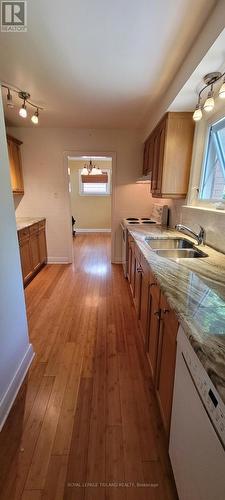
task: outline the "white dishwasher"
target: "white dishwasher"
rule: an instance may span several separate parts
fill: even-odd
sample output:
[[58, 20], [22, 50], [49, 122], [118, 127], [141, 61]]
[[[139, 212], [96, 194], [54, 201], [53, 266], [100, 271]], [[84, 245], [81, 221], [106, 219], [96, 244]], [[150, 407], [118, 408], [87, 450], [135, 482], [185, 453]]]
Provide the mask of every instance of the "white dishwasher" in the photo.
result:
[[178, 333], [177, 342], [177, 353], [172, 412], [169, 448], [169, 452], [178, 494], [180, 500], [225, 500], [225, 406], [221, 399], [183, 331], [180, 326]]

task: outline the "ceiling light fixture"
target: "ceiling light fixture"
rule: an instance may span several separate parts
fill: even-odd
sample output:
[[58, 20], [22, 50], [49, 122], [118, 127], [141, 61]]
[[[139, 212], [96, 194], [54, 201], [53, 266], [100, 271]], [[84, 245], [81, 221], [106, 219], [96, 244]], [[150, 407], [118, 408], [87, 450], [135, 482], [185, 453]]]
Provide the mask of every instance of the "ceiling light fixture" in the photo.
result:
[[7, 95], [7, 105], [9, 108], [13, 108], [14, 106], [11, 91], [10, 93], [10, 88], [8, 88]]
[[198, 103], [196, 106], [196, 108], [193, 115], [193, 120], [196, 121], [200, 121], [202, 117], [202, 112], [201, 108], [200, 99]]
[[206, 112], [209, 112], [213, 110], [215, 105], [214, 97], [214, 93], [213, 90], [210, 90], [208, 94], [208, 96], [205, 102], [203, 107]]
[[222, 85], [219, 90], [219, 97], [223, 99], [225, 99], [225, 77]]
[[81, 175], [102, 175], [102, 172], [100, 168], [95, 166], [92, 162], [92, 160], [90, 157], [89, 164], [84, 165], [84, 166], [81, 172]]
[[7, 89], [7, 106], [13, 109], [14, 105], [12, 98], [12, 93], [15, 93], [23, 102], [19, 110], [19, 116], [23, 118], [26, 118], [28, 114], [27, 107], [30, 106], [36, 109], [34, 113], [31, 118], [32, 123], [36, 125], [39, 123], [39, 111], [45, 109], [30, 101], [30, 97], [31, 97], [29, 93], [21, 90], [18, 88], [10, 85], [4, 82], [0, 82], [1, 87]]
[[39, 112], [38, 107], [36, 111], [34, 114], [31, 118], [31, 120], [34, 124], [38, 124], [39, 120]]
[[19, 111], [19, 115], [23, 118], [26, 118], [27, 116], [26, 102], [25, 98], [24, 101]]
[[[195, 110], [193, 114], [193, 120], [196, 121], [200, 121], [203, 115], [202, 110], [202, 109], [208, 113], [212, 111], [213, 110], [215, 105], [214, 92], [214, 85], [223, 77], [224, 77], [225, 73], [221, 74], [220, 72], [213, 72], [206, 75], [205, 74], [204, 81], [205, 85], [204, 86], [200, 91], [198, 97], [198, 102], [196, 106]], [[225, 98], [225, 78], [224, 82], [220, 88], [219, 93], [219, 97], [221, 98]], [[203, 92], [210, 87], [207, 97], [202, 108], [201, 101]]]

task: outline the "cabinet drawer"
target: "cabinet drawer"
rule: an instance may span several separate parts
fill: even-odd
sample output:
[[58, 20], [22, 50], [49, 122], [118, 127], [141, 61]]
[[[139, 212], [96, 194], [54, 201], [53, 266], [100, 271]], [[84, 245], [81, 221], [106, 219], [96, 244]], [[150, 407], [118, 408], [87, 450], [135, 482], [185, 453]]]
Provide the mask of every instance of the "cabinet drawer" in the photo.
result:
[[36, 223], [29, 227], [30, 233], [31, 235], [37, 233], [39, 229], [39, 225], [40, 224]]
[[18, 237], [19, 241], [21, 241], [29, 237], [29, 227], [25, 227], [27, 228], [24, 228], [18, 231]]

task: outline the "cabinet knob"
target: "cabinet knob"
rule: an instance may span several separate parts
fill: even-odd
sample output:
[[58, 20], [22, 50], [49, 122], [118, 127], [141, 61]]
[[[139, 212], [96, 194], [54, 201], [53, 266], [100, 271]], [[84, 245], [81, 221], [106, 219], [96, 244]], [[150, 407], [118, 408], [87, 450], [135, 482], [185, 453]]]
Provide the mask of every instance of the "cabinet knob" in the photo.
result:
[[164, 308], [163, 310], [163, 314], [167, 314], [171, 311], [168, 309]]
[[143, 271], [141, 267], [138, 267], [137, 270], [138, 273], [142, 273]]
[[153, 282], [153, 283], [150, 284], [150, 287], [156, 286], [157, 284]]
[[159, 321], [160, 317], [160, 311], [155, 311], [154, 314], [157, 318]]

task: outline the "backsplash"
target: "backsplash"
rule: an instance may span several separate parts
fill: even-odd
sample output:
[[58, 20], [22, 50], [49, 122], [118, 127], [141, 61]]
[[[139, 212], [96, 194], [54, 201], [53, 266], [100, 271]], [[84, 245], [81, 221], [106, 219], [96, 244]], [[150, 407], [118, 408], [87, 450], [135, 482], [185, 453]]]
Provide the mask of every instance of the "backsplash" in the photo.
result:
[[210, 246], [219, 251], [225, 253], [225, 211], [216, 211], [208, 209], [202, 209], [195, 207], [183, 206], [181, 210], [181, 222], [186, 225], [191, 227], [194, 231], [199, 231], [199, 224], [203, 227], [206, 233], [206, 243]]

